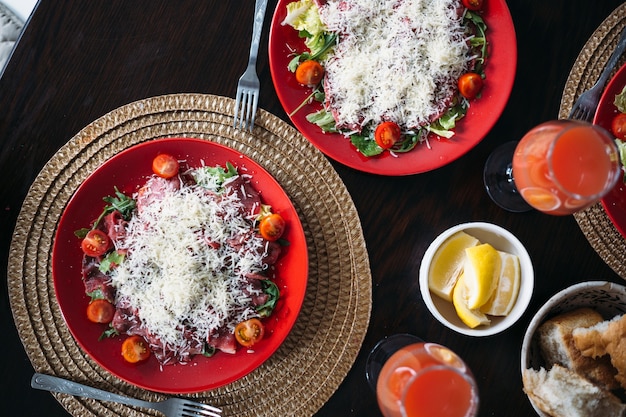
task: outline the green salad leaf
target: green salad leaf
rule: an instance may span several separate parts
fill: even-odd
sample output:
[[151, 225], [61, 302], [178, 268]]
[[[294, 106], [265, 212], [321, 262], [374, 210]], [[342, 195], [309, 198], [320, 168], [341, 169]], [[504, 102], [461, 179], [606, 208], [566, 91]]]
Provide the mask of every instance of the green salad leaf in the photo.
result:
[[103, 211], [95, 221], [91, 228], [82, 228], [75, 231], [74, 234], [79, 238], [85, 238], [87, 234], [90, 230], [96, 229], [99, 224], [105, 216], [116, 210], [120, 212], [123, 218], [128, 221], [132, 216], [132, 214], [136, 207], [136, 202], [132, 198], [127, 196], [121, 192], [115, 186], [115, 195], [103, 197], [103, 200], [108, 203], [104, 208]]
[[337, 131], [335, 121], [331, 113], [323, 109], [318, 111], [307, 115], [306, 120], [320, 127], [323, 132], [330, 133], [336, 133]]
[[615, 139], [615, 142], [618, 148], [620, 159], [622, 165], [622, 169], [624, 173], [623, 180], [624, 183], [626, 183], [626, 171], [624, 167], [626, 167], [626, 142], [623, 141], [619, 139]]
[[614, 104], [621, 113], [626, 113], [626, 85], [621, 92], [615, 96], [614, 103]]
[[230, 178], [238, 175], [237, 169], [228, 161], [225, 168], [220, 166], [210, 167], [207, 166], [193, 170], [191, 175], [198, 185], [216, 192], [221, 192], [225, 181]]
[[263, 292], [268, 295], [267, 301], [263, 304], [256, 307], [257, 313], [262, 317], [269, 317], [272, 313], [280, 296], [279, 290], [277, 286], [273, 281], [267, 280], [263, 280], [261, 281]]

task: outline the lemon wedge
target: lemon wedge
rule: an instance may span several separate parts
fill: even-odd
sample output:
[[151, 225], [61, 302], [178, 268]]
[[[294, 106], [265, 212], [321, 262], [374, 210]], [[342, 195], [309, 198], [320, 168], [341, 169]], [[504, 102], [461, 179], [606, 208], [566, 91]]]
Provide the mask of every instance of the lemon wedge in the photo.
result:
[[461, 231], [454, 234], [444, 241], [434, 254], [429, 273], [428, 282], [429, 289], [438, 296], [448, 301], [452, 301], [452, 293], [458, 278], [463, 269], [465, 258], [465, 249], [480, 244], [478, 239], [464, 232]]
[[470, 309], [467, 303], [468, 289], [465, 280], [465, 274], [461, 273], [453, 290], [453, 294], [452, 301], [458, 317], [470, 328], [475, 328], [481, 325], [487, 325], [491, 322], [488, 317], [478, 309]]
[[504, 252], [498, 252], [501, 260], [501, 267], [496, 289], [490, 298], [480, 309], [483, 313], [495, 316], [505, 316], [509, 314], [513, 308], [517, 299], [520, 287], [521, 280], [520, 265], [519, 259], [516, 255]]
[[465, 249], [465, 253], [466, 257], [464, 266], [465, 284], [467, 288], [467, 305], [469, 309], [477, 309], [484, 305], [491, 297], [498, 283], [501, 267], [501, 260], [497, 250], [487, 242], [476, 246]]

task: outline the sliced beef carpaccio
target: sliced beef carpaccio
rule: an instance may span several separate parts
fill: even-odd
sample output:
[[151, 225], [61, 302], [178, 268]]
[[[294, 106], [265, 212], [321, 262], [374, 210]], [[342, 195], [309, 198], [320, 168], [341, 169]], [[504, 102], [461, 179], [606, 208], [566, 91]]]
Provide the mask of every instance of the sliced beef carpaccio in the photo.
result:
[[261, 206], [261, 199], [259, 194], [244, 176], [240, 175], [235, 177], [224, 184], [228, 194], [235, 193], [242, 203], [243, 205], [242, 214], [246, 216], [254, 217], [259, 214]]
[[104, 227], [105, 232], [114, 243], [118, 242], [126, 236], [126, 230], [127, 222], [122, 216], [121, 212], [115, 210], [104, 217], [103, 221]]
[[233, 332], [225, 328], [221, 328], [209, 336], [207, 340], [207, 344], [212, 347], [223, 352], [232, 354], [236, 353], [237, 343]]
[[103, 298], [114, 304], [115, 302], [115, 289], [111, 284], [110, 277], [100, 271], [99, 267], [101, 259], [84, 255], [82, 265], [82, 277], [86, 293], [93, 296], [97, 296], [99, 290], [101, 294], [101, 298]]

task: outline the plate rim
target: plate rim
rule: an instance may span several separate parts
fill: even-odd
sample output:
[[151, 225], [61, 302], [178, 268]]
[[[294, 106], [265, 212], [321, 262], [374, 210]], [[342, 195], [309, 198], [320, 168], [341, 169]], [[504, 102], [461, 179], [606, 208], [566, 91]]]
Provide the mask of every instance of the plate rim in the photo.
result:
[[[607, 119], [611, 112], [616, 112], [617, 110], [613, 103], [613, 97], [618, 89], [620, 90], [626, 85], [626, 63], [624, 63], [611, 78], [608, 82], [601, 96], [600, 101], [596, 110], [592, 123], [600, 126], [610, 131], [610, 126]], [[615, 205], [619, 200], [620, 193], [626, 199], [626, 184], [620, 179], [613, 189], [600, 200], [605, 212], [619, 233], [626, 239], [626, 207], [622, 205]], [[622, 88], [618, 88], [621, 83]]]
[[[107, 159], [78, 186], [60, 215], [59, 225], [54, 235], [51, 254], [53, 287], [61, 312], [70, 332], [82, 350], [104, 369], [121, 379], [140, 388], [158, 392], [174, 394], [189, 394], [219, 388], [240, 379], [260, 366], [275, 353], [287, 337], [301, 310], [308, 279], [308, 252], [303, 228], [294, 206], [286, 192], [275, 178], [253, 159], [225, 145], [192, 137], [171, 137], [154, 139], [133, 145]], [[129, 375], [140, 366], [158, 366], [153, 358], [150, 364], [141, 364], [131, 367], [111, 361], [111, 357], [103, 352], [108, 346], [97, 352], [90, 348], [82, 329], [85, 321], [67, 315], [67, 296], [58, 297], [64, 290], [64, 282], [57, 275], [57, 270], [62, 261], [57, 258], [61, 250], [65, 259], [68, 242], [58, 242], [61, 229], [68, 223], [67, 212], [74, 210], [76, 205], [85, 205], [84, 194], [94, 187], [94, 183], [102, 179], [106, 169], [116, 165], [120, 166], [120, 161], [134, 159], [147, 153], [153, 149], [166, 147], [169, 145], [181, 149], [192, 146], [201, 148], [207, 155], [216, 151], [231, 155], [230, 161], [238, 168], [245, 167], [259, 172], [265, 179], [265, 187], [270, 181], [275, 192], [285, 198], [280, 205], [288, 205], [296, 223], [290, 223], [290, 233], [298, 239], [299, 252], [291, 254], [301, 259], [290, 258], [292, 265], [298, 265], [303, 277], [301, 283], [287, 288], [290, 301], [296, 301], [290, 304], [288, 327], [279, 326], [280, 338], [278, 343], [271, 339], [270, 345], [263, 346], [260, 356], [251, 356], [249, 361], [243, 368], [214, 383], [199, 382], [185, 385], [186, 388], [171, 388], [162, 383], [153, 383], [153, 377], [139, 380]], [[214, 361], [218, 358], [196, 357], [189, 364], [211, 368], [211, 363], [222, 364], [222, 360]], [[138, 186], [137, 182], [147, 177], [143, 174], [140, 178], [132, 178], [115, 184], [121, 188], [125, 188], [129, 185]], [[172, 365], [182, 372], [179, 378], [184, 378], [187, 371], [196, 369], [187, 365]], [[236, 355], [240, 358], [247, 358], [246, 349], [240, 346]], [[122, 341], [115, 337], [115, 343], [119, 345]], [[225, 354], [219, 352], [221, 360]], [[166, 376], [156, 372], [155, 376]], [[303, 288], [297, 293], [295, 288]], [[170, 371], [169, 365], [163, 368]], [[151, 168], [147, 167], [144, 171], [148, 172]], [[71, 231], [65, 230], [65, 236]], [[102, 190], [104, 196], [108, 191]], [[259, 187], [252, 184], [255, 189]]]
[[[295, 96], [299, 97], [297, 103], [304, 101], [307, 91], [302, 87], [288, 86], [284, 81], [286, 74], [289, 82], [296, 83], [284, 65], [287, 55], [284, 32], [291, 29], [292, 33], [286, 39], [294, 39], [297, 35], [294, 30], [280, 24], [284, 13], [285, 5], [292, 0], [279, 0], [273, 14], [270, 29], [268, 51], [272, 82], [282, 107], [294, 126], [299, 130], [301, 134], [328, 157], [353, 169], [372, 174], [394, 176], [412, 175], [431, 171], [442, 167], [459, 159], [480, 143], [498, 121], [511, 95], [517, 67], [517, 43], [515, 30], [510, 11], [505, 0], [497, 0], [497, 8], [490, 4], [486, 11], [496, 25], [487, 21], [488, 27], [497, 32], [504, 29], [501, 39], [508, 39], [507, 43], [494, 42], [497, 49], [493, 49], [489, 59], [493, 59], [495, 52], [498, 59], [486, 67], [487, 73], [494, 71], [494, 67], [503, 66], [511, 69], [498, 79], [497, 88], [486, 85], [482, 93], [489, 93], [490, 102], [485, 103], [487, 96], [473, 102], [474, 110], [471, 105], [467, 117], [482, 117], [482, 127], [477, 135], [465, 135], [466, 126], [462, 119], [456, 127], [457, 137], [465, 141], [459, 150], [452, 153], [426, 148], [423, 152], [432, 152], [428, 156], [420, 158], [415, 152], [421, 150], [415, 149], [410, 152], [394, 157], [388, 153], [369, 159], [363, 156], [349, 143], [339, 145], [341, 149], [324, 142], [330, 137], [350, 142], [339, 134], [324, 133], [306, 121], [305, 116], [301, 110], [298, 114], [290, 115], [297, 105], [286, 103]], [[436, 148], [457, 146], [453, 141], [433, 139], [430, 145]], [[405, 163], [393, 163], [394, 159], [405, 159]], [[475, 116], [474, 111], [481, 112]]]

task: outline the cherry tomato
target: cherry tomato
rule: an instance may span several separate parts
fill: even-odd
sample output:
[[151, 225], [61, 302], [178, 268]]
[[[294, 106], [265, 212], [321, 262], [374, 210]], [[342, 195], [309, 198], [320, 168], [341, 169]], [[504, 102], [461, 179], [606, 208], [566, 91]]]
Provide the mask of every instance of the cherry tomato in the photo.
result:
[[177, 175], [179, 170], [179, 164], [177, 160], [173, 156], [166, 154], [158, 154], [154, 159], [152, 165], [152, 169], [155, 174], [161, 177], [166, 179], [171, 178]]
[[468, 72], [460, 77], [458, 81], [458, 85], [459, 91], [464, 97], [468, 99], [472, 99], [478, 96], [483, 87], [483, 79], [478, 73]]
[[611, 128], [612, 132], [616, 138], [622, 140], [626, 140], [626, 113], [619, 113], [613, 118]]
[[399, 126], [395, 122], [387, 121], [379, 124], [376, 129], [374, 134], [376, 143], [383, 149], [387, 149], [391, 148], [394, 144], [400, 140], [401, 136], [401, 130]]
[[258, 342], [263, 338], [265, 330], [263, 323], [259, 320], [255, 318], [253, 318], [240, 323], [236, 326], [235, 331], [235, 337], [238, 343], [244, 347], [248, 347], [252, 346]]
[[307, 60], [300, 63], [296, 70], [295, 75], [297, 82], [304, 85], [310, 86], [314, 86], [319, 84], [324, 74], [324, 69], [317, 61], [311, 60]]
[[150, 350], [147, 342], [142, 337], [137, 335], [133, 335], [124, 340], [122, 347], [122, 355], [125, 360], [130, 363], [136, 363], [148, 359], [150, 355]]
[[283, 235], [286, 225], [285, 221], [280, 214], [274, 213], [269, 215], [262, 218], [259, 224], [259, 232], [263, 238], [269, 241], [276, 241]]
[[468, 9], [474, 11], [481, 10], [483, 6], [483, 0], [462, 0], [462, 4]]
[[109, 323], [113, 318], [115, 311], [115, 307], [108, 300], [102, 299], [95, 299], [90, 302], [87, 308], [87, 317], [91, 322], [98, 323]]
[[89, 256], [94, 257], [102, 256], [111, 248], [112, 244], [110, 239], [107, 234], [102, 231], [98, 229], [94, 229], [89, 231], [81, 243], [81, 247], [84, 253]]

